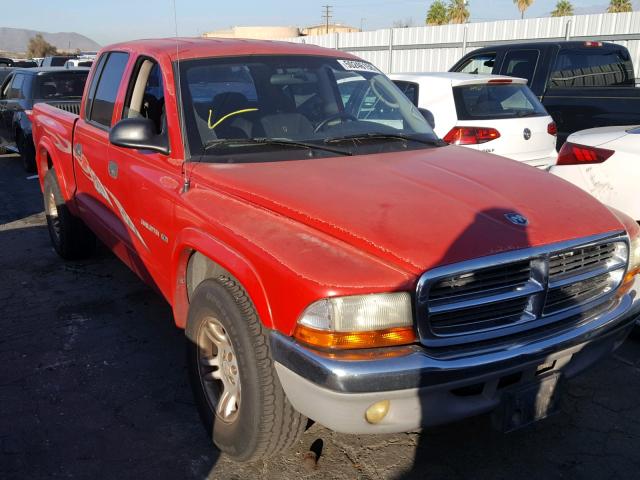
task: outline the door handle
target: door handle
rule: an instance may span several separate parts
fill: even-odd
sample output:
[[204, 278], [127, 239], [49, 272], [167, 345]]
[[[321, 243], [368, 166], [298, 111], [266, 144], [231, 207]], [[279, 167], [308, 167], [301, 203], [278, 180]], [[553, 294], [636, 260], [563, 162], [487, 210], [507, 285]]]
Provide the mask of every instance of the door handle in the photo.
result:
[[118, 165], [115, 161], [111, 160], [108, 163], [108, 172], [110, 176], [114, 179], [117, 179], [118, 175]]

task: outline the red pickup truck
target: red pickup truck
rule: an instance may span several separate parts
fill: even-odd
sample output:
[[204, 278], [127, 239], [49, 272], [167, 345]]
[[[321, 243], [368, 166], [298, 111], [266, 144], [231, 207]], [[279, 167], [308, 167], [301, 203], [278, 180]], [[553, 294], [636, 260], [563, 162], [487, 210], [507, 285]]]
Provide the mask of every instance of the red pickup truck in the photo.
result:
[[493, 411], [506, 431], [543, 417], [555, 408], [559, 384], [617, 347], [627, 336], [640, 312], [640, 226], [621, 213], [614, 212], [570, 184], [538, 170], [502, 158], [442, 144], [422, 115], [375, 66], [343, 52], [286, 43], [236, 40], [174, 39], [128, 42], [104, 48], [92, 67], [78, 116], [45, 104], [34, 107], [34, 135], [49, 232], [55, 249], [65, 259], [87, 256], [98, 238], [172, 305], [177, 326], [186, 330], [189, 371], [198, 408], [215, 445], [238, 461], [251, 461], [290, 447], [305, 429], [308, 418], [340, 432], [377, 433], [405, 431]]

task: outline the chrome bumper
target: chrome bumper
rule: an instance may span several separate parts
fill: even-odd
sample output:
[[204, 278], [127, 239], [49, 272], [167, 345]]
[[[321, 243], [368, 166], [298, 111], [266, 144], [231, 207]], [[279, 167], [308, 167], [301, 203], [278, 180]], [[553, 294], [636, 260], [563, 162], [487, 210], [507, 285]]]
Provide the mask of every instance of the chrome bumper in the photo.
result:
[[[517, 339], [507, 346], [479, 353], [439, 355], [416, 346], [402, 356], [361, 360], [343, 359], [312, 350], [275, 331], [271, 337], [272, 354], [280, 381], [292, 405], [304, 415], [334, 430], [347, 433], [385, 433], [406, 431], [421, 427], [451, 422], [466, 417], [490, 411], [499, 405], [503, 388], [535, 381], [539, 372], [558, 371], [566, 378], [575, 375], [615, 349], [624, 341], [640, 314], [640, 278], [636, 277], [633, 289], [616, 300], [605, 312], [584, 318], [576, 327], [551, 335]], [[370, 424], [365, 419], [365, 411], [371, 404], [388, 399], [391, 405], [388, 415], [378, 424]]]

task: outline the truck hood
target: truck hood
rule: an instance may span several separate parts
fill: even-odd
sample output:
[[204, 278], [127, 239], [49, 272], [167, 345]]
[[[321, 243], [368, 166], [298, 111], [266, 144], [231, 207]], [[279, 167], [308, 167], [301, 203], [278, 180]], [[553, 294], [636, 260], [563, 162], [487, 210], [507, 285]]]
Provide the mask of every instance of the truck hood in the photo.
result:
[[[201, 183], [321, 231], [416, 275], [436, 266], [511, 250], [541, 245], [623, 229], [622, 225], [606, 207], [573, 185], [545, 172], [504, 158], [459, 147], [450, 146], [404, 152], [296, 161], [242, 164], [198, 164], [193, 171], [194, 187]], [[512, 223], [506, 216], [514, 213], [525, 216], [529, 225], [522, 226]]]

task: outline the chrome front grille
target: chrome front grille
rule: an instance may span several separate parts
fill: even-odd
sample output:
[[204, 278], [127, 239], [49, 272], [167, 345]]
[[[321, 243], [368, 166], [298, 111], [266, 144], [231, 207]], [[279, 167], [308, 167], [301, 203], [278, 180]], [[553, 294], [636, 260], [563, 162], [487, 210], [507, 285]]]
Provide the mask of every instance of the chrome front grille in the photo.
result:
[[421, 277], [416, 295], [419, 333], [423, 344], [430, 346], [448, 346], [503, 337], [571, 318], [580, 310], [594, 307], [607, 300], [620, 284], [626, 270], [628, 259], [628, 241], [623, 234], [608, 235], [520, 250], [437, 268], [427, 272]]

